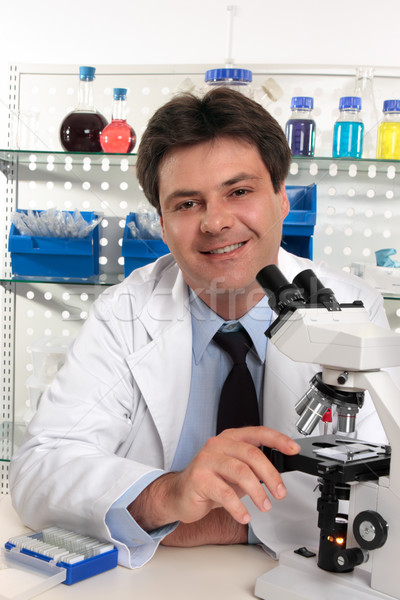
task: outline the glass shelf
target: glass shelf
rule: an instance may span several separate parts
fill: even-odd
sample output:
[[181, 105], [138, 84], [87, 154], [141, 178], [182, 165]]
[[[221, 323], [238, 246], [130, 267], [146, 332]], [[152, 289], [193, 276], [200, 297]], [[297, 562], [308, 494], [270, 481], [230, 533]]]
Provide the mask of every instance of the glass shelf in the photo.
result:
[[[50, 169], [54, 166], [64, 166], [67, 170], [73, 167], [88, 164], [92, 167], [123, 167], [125, 162], [125, 169], [136, 166], [137, 154], [117, 154], [73, 152], [30, 150], [12, 150], [0, 149], [0, 171], [8, 178], [12, 180], [15, 176], [14, 169], [17, 164], [20, 169], [18, 176], [21, 180], [31, 177], [30, 171]], [[385, 174], [392, 179], [400, 167], [400, 161], [394, 160], [363, 159], [322, 157], [307, 157], [293, 156], [288, 177], [301, 173], [308, 172], [312, 177], [322, 172], [335, 176], [338, 173], [348, 173], [352, 178], [358, 173], [367, 173], [372, 177], [379, 173]]]
[[111, 154], [101, 153], [94, 153], [72, 152], [32, 150], [22, 150], [0, 149], [0, 169], [6, 176], [14, 164], [27, 165], [34, 163], [37, 165], [46, 165], [50, 164], [59, 165], [82, 165], [89, 160], [94, 165], [102, 165], [106, 161], [109, 166], [120, 166], [122, 161], [127, 160], [130, 166], [135, 166], [137, 155], [132, 153], [128, 154], [115, 153]]
[[0, 282], [5, 283], [40, 283], [57, 284], [88, 285], [111, 286], [121, 282], [124, 278], [123, 273], [101, 273], [101, 274], [87, 278], [73, 278], [59, 277], [19, 276], [15, 275], [8, 277], [0, 275]]
[[367, 172], [386, 173], [390, 170], [400, 168], [400, 160], [365, 159], [345, 158], [321, 157], [307, 157], [293, 156], [290, 172], [292, 176], [297, 168], [302, 171], [306, 170], [315, 175], [319, 171], [325, 171], [336, 170], [342, 172]]
[[[102, 153], [68, 152], [63, 151], [41, 150], [24, 150], [0, 149], [0, 161], [3, 163], [18, 161], [23, 164], [28, 164], [32, 162], [39, 164], [46, 164], [50, 162], [57, 164], [64, 164], [72, 161], [75, 164], [82, 164], [85, 158], [89, 158], [93, 162], [100, 164], [104, 160], [109, 161], [110, 165], [120, 165], [122, 159], [127, 159], [132, 166], [136, 163], [137, 154], [112, 153], [112, 154]], [[344, 158], [336, 158], [324, 156], [307, 157], [299, 156], [292, 156], [292, 163], [296, 163], [300, 169], [308, 169], [310, 165], [314, 163], [323, 170], [328, 170], [331, 165], [336, 165], [340, 171], [348, 170], [353, 165], [363, 171], [368, 171], [370, 166], [375, 166], [379, 172], [385, 172], [389, 166], [400, 167], [400, 160], [366, 159]]]
[[382, 296], [384, 299], [385, 300], [391, 300], [400, 301], [400, 292], [395, 294], [396, 293], [386, 292], [381, 292]]
[[8, 421], [4, 421], [0, 423], [0, 462], [10, 462], [12, 456], [20, 444], [22, 439], [23, 434], [26, 428], [26, 424], [22, 423], [15, 423]]
[[[125, 277], [123, 273], [104, 273], [85, 279], [80, 278], [50, 277], [38, 277], [18, 276], [14, 275], [11, 277], [0, 276], [0, 283], [27, 283], [50, 284], [84, 285], [103, 286], [105, 287], [117, 284], [124, 280]], [[386, 300], [400, 301], [400, 292], [396, 293], [385, 291], [381, 291], [382, 297]]]

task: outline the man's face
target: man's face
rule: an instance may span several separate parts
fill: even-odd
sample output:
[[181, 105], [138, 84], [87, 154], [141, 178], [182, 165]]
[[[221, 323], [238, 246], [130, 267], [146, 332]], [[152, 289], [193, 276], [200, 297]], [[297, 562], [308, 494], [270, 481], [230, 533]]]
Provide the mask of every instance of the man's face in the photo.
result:
[[[278, 194], [274, 192], [269, 173], [256, 148], [241, 140], [230, 138], [221, 138], [213, 141], [171, 151], [162, 162], [159, 171], [159, 188], [163, 236], [182, 271], [185, 281], [208, 305], [225, 318], [237, 318], [257, 303], [264, 294], [255, 279], [259, 270], [268, 264], [276, 263], [282, 232], [282, 223], [290, 208], [283, 184]], [[236, 298], [233, 309], [232, 297]]]

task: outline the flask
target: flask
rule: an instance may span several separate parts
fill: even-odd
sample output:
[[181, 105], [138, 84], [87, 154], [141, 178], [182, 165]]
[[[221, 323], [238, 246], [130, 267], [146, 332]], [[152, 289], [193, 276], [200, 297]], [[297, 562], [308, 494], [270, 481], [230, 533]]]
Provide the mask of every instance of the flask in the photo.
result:
[[291, 105], [292, 114], [290, 119], [286, 122], [285, 134], [293, 155], [296, 156], [314, 156], [316, 125], [312, 117], [313, 101], [313, 97], [297, 96], [292, 98]]
[[373, 85], [373, 81], [374, 69], [370, 67], [358, 67], [356, 71], [355, 85], [351, 95], [360, 97], [362, 101], [362, 117], [364, 125], [363, 148], [363, 158], [376, 158], [377, 130], [379, 120], [379, 116], [375, 100]]
[[127, 123], [126, 116], [126, 102], [127, 88], [114, 88], [113, 96], [112, 121], [103, 130], [100, 136], [100, 141], [103, 151], [109, 153], [130, 153], [134, 148], [136, 141], [136, 134], [132, 127]]
[[396, 99], [392, 99], [390, 100], [385, 100], [383, 104], [383, 118], [378, 127], [377, 143], [376, 158], [381, 159], [391, 159], [400, 160], [400, 100]]
[[[283, 91], [279, 84], [272, 78], [265, 80], [260, 86], [255, 88], [252, 84], [253, 75], [251, 70], [229, 67], [224, 68], [217, 68], [206, 71], [205, 76], [205, 86], [199, 90], [201, 95], [207, 92], [211, 87], [222, 86], [235, 90], [256, 101], [267, 109], [271, 103], [277, 102], [283, 95]], [[195, 88], [194, 83], [187, 77], [179, 87], [179, 91], [192, 92]]]
[[332, 155], [334, 158], [345, 157], [361, 158], [363, 149], [363, 137], [364, 125], [362, 121], [360, 113], [362, 105], [361, 98], [354, 96], [346, 96], [340, 98], [339, 103], [340, 114], [334, 126]]
[[224, 86], [242, 93], [248, 97], [253, 98], [254, 94], [251, 84], [252, 80], [252, 71], [250, 70], [230, 67], [231, 68], [219, 68], [207, 70], [205, 73], [206, 88], [218, 86]]
[[82, 66], [79, 70], [79, 79], [78, 102], [76, 109], [67, 115], [62, 122], [60, 130], [60, 139], [62, 147], [67, 151], [88, 152], [101, 152], [100, 137], [101, 132], [107, 124], [105, 117], [95, 109], [94, 104], [93, 83], [95, 75], [95, 67]]

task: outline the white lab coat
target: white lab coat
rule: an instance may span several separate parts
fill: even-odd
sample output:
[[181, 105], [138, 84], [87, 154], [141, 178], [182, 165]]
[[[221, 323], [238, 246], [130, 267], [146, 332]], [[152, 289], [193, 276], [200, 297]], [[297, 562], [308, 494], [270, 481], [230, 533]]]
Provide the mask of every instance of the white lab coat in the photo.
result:
[[[172, 255], [166, 255], [151, 265], [135, 271], [120, 284], [106, 290], [93, 305], [90, 315], [68, 354], [67, 361], [42, 399], [39, 409], [29, 426], [24, 442], [13, 458], [10, 467], [10, 485], [13, 503], [21, 518], [29, 527], [38, 530], [53, 524], [105, 539], [112, 539], [105, 523], [105, 515], [112, 504], [134, 483], [147, 473], [157, 469], [168, 471], [171, 467], [184, 419], [190, 388], [192, 356], [191, 321], [187, 287]], [[315, 366], [293, 362], [268, 343], [264, 395], [264, 424], [296, 437], [294, 404], [307, 388], [309, 380], [316, 371]], [[311, 266], [323, 283], [334, 291], [339, 303], [362, 299], [374, 322], [386, 325], [381, 297], [358, 279], [324, 265], [316, 265], [280, 250], [279, 266], [289, 281], [300, 271]], [[118, 547], [120, 563], [130, 567], [132, 553], [136, 553], [135, 564], [142, 564], [152, 556], [156, 548], [129, 548], [113, 539]], [[363, 437], [376, 438], [377, 418], [369, 404], [359, 414]]]

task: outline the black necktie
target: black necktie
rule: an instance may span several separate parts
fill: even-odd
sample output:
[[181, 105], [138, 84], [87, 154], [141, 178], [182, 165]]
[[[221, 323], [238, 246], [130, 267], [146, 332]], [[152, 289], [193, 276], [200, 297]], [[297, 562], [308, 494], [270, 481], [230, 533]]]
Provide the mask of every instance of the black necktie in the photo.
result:
[[221, 393], [217, 419], [217, 435], [225, 429], [246, 426], [260, 425], [257, 396], [253, 380], [249, 370], [245, 361], [247, 352], [252, 346], [252, 341], [246, 331], [241, 330], [236, 332], [217, 332], [214, 336], [214, 341], [225, 351], [229, 354], [233, 361], [233, 366], [224, 383]]

